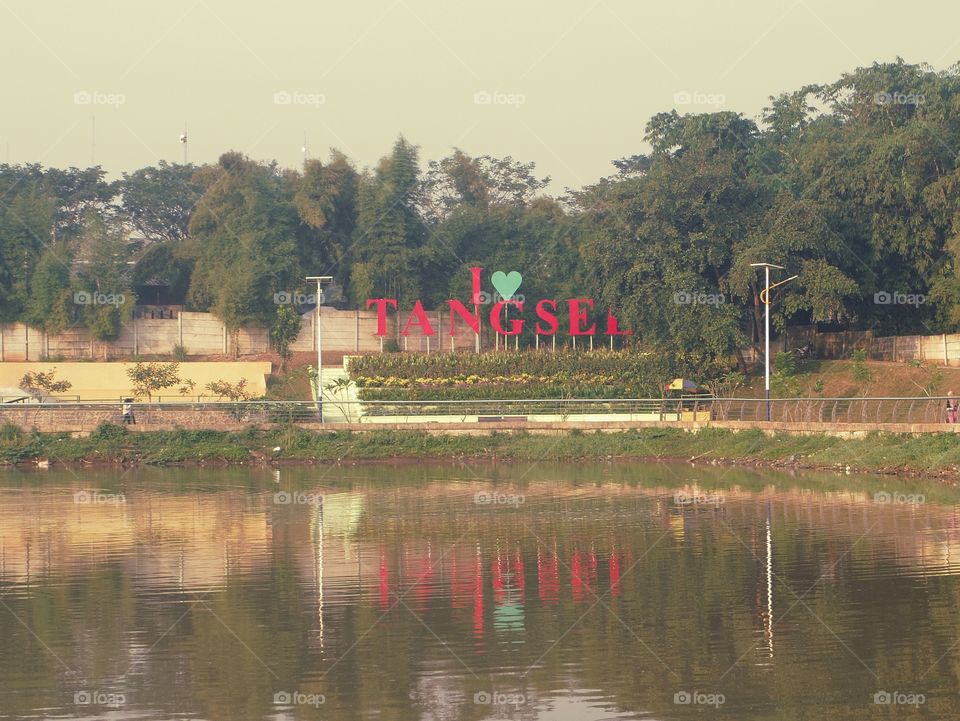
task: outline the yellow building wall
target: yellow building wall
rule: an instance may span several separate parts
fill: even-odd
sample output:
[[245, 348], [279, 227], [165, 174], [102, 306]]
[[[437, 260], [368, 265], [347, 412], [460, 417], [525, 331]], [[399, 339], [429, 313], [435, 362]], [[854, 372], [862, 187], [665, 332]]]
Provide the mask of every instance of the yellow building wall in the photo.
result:
[[[82, 400], [115, 400], [132, 394], [126, 371], [132, 364], [117, 362], [0, 362], [0, 387], [18, 387], [24, 374], [31, 372], [56, 370], [56, 380], [68, 380], [73, 386], [63, 395], [71, 400], [78, 396]], [[271, 371], [271, 362], [180, 362], [179, 367], [180, 378], [195, 381], [194, 396], [210, 393], [203, 388], [209, 382], [223, 380], [234, 383], [245, 377], [250, 392], [256, 396], [263, 396], [266, 391], [266, 378]], [[178, 387], [162, 390], [164, 402], [175, 402], [179, 400]]]

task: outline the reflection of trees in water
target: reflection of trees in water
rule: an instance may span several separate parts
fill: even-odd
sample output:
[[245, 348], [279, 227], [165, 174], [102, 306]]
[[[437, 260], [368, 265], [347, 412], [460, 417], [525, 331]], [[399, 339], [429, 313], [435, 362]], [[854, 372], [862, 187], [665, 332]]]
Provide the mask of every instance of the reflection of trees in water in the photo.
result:
[[[444, 494], [435, 486], [409, 493], [370, 491], [358, 523], [334, 525], [326, 537], [313, 508], [265, 508], [224, 498], [221, 511], [191, 512], [191, 534], [182, 521], [150, 524], [152, 549], [125, 550], [126, 539], [116, 534], [106, 561], [93, 561], [91, 548], [49, 544], [43, 574], [31, 574], [31, 587], [12, 594], [7, 602], [65, 662], [93, 685], [128, 684], [130, 702], [153, 708], [198, 712], [214, 718], [255, 718], [269, 712], [274, 690], [326, 694], [323, 717], [355, 718], [380, 710], [384, 719], [414, 719], [426, 708], [435, 718], [482, 718], [489, 710], [473, 705], [473, 694], [494, 689], [543, 696], [564, 680], [576, 688], [592, 688], [618, 708], [673, 714], [672, 692], [685, 687], [722, 690], [731, 703], [798, 703], [814, 692], [828, 702], [862, 698], [865, 712], [873, 692], [888, 685], [905, 687], [956, 641], [958, 591], [945, 555], [956, 541], [952, 511], [930, 507], [913, 510], [799, 492], [729, 493], [722, 507], [678, 507], [669, 500], [676, 487], [552, 494], [531, 483], [523, 507], [477, 509], [470, 488]], [[3, 693], [22, 710], [61, 704], [71, 695], [61, 667], [10, 614], [0, 614], [0, 635], [8, 652], [0, 656], [2, 678], [22, 679], [23, 694]], [[315, 643], [319, 626], [315, 551], [323, 539], [324, 644]], [[952, 652], [928, 675], [927, 684], [943, 683], [960, 669]], [[197, 567], [218, 572], [217, 584], [189, 585]], [[224, 539], [209, 531], [228, 528], [231, 513], [242, 526]], [[878, 681], [842, 646], [833, 633], [882, 678]], [[195, 548], [169, 544], [175, 527]], [[164, 572], [153, 552], [168, 566], [186, 563], [186, 573]], [[57, 554], [89, 556], [73, 569]], [[14, 659], [29, 659], [31, 675], [24, 679]], [[789, 613], [795, 597], [783, 583], [798, 594], [814, 589]], [[532, 706], [516, 715], [534, 717]], [[868, 718], [852, 709], [847, 718]], [[52, 697], [36, 688], [58, 689]]]

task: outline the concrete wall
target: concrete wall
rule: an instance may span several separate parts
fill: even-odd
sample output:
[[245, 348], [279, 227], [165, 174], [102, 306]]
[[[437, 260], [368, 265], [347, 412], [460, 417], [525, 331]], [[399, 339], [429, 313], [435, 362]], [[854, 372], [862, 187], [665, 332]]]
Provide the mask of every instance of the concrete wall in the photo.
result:
[[[0, 387], [17, 387], [24, 374], [28, 372], [44, 372], [56, 370], [56, 379], [71, 381], [72, 387], [62, 396], [68, 400], [112, 400], [131, 394], [130, 383], [126, 371], [129, 364], [117, 362], [5, 362], [0, 365]], [[266, 393], [266, 377], [271, 371], [271, 362], [185, 362], [180, 364], [179, 373], [184, 380], [192, 380], [196, 384], [195, 395], [209, 393], [202, 388], [211, 381], [225, 380], [234, 383], [245, 377], [250, 392], [259, 397]], [[184, 400], [178, 393], [178, 388], [170, 388], [161, 392], [165, 402], [178, 402]]]
[[779, 348], [791, 351], [809, 345], [813, 350], [813, 357], [829, 359], [845, 359], [850, 357], [854, 350], [865, 349], [870, 360], [903, 362], [911, 360], [917, 360], [945, 365], [960, 365], [960, 334], [921, 335], [876, 337], [872, 331], [855, 331], [820, 333], [812, 326], [788, 328], [786, 333], [779, 339]]
[[[21, 324], [0, 324], [0, 361], [36, 361], [50, 358], [69, 360], [89, 359], [104, 360], [124, 359], [134, 355], [171, 354], [177, 344], [193, 355], [232, 354], [244, 355], [269, 352], [268, 328], [259, 327], [243, 329], [235, 335], [228, 333], [222, 322], [210, 313], [181, 312], [175, 318], [155, 319], [130, 319], [122, 328], [118, 339], [108, 342], [94, 341], [85, 328], [71, 328], [53, 336]], [[375, 311], [344, 311], [323, 307], [320, 322], [323, 349], [338, 352], [375, 352], [381, 350], [383, 340], [376, 335], [377, 321]], [[388, 317], [387, 338], [396, 339], [402, 348], [412, 351], [471, 350], [475, 347], [475, 335], [464, 322], [457, 323], [457, 336], [450, 341], [448, 312], [440, 310], [427, 313], [436, 335], [432, 337], [424, 336], [419, 327], [412, 327], [408, 336], [401, 336], [397, 315], [392, 312]], [[316, 351], [316, 313], [304, 315], [301, 331], [292, 347], [294, 351]], [[407, 322], [404, 313], [399, 324]]]
[[[676, 428], [696, 433], [705, 428], [720, 428], [739, 431], [760, 429], [767, 435], [781, 433], [799, 435], [822, 434], [848, 438], [864, 437], [872, 432], [911, 434], [916, 436], [928, 433], [960, 433], [960, 424], [922, 423], [845, 423], [713, 421], [601, 420], [595, 416], [588, 420], [569, 419], [552, 421], [428, 422], [414, 420], [410, 422], [354, 423], [321, 424], [314, 422], [298, 422], [299, 426], [313, 430], [361, 431], [382, 430], [401, 430], [458, 435], [483, 435], [495, 431], [523, 431], [537, 434], [562, 435], [576, 429], [587, 431], [618, 432], [633, 428]], [[121, 423], [120, 409], [111, 407], [90, 409], [78, 408], [43, 408], [18, 405], [0, 405], [0, 425], [11, 422], [27, 431], [34, 427], [43, 432], [67, 432], [80, 435], [88, 434], [102, 421]], [[225, 411], [212, 410], [207, 404], [200, 410], [185, 404], [182, 408], [152, 407], [146, 404], [136, 404], [135, 409], [137, 424], [129, 427], [131, 431], [169, 430], [175, 428], [225, 430], [238, 430], [251, 424], [235, 418]], [[271, 424], [260, 423], [255, 425], [266, 427]]]

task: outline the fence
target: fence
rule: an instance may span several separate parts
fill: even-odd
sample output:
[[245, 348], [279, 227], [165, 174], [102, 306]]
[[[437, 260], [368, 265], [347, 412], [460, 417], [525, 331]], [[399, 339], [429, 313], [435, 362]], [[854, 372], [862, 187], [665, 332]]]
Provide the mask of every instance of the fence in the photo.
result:
[[[268, 329], [261, 327], [245, 328], [236, 333], [229, 332], [223, 322], [210, 313], [178, 312], [175, 317], [157, 318], [133, 318], [123, 325], [118, 338], [112, 341], [95, 341], [86, 328], [74, 327], [57, 334], [48, 334], [20, 323], [0, 325], [0, 361], [28, 361], [55, 358], [66, 360], [94, 359], [101, 360], [126, 359], [135, 355], [170, 354], [179, 346], [192, 355], [236, 355], [265, 353], [270, 351]], [[334, 352], [374, 352], [382, 350], [384, 338], [377, 336], [377, 317], [374, 311], [346, 311], [323, 307], [320, 316], [320, 331], [323, 350]], [[441, 311], [428, 311], [427, 315], [436, 333], [433, 338], [420, 334], [418, 328], [413, 328], [408, 336], [403, 336], [396, 314], [388, 315], [387, 338], [396, 339], [402, 349], [412, 351], [471, 350], [475, 348], [475, 335], [463, 321], [457, 327], [455, 336], [451, 337], [448, 313]], [[291, 346], [293, 351], [315, 351], [317, 314], [312, 312], [303, 315], [300, 333]]]
[[[438, 422], [482, 424], [486, 422], [555, 422], [735, 421], [755, 423], [760, 427], [766, 422], [769, 407], [770, 421], [820, 426], [825, 430], [836, 424], [946, 424], [947, 397], [880, 398], [799, 398], [766, 400], [753, 398], [694, 399], [560, 399], [457, 401], [324, 401], [324, 408], [339, 419], [362, 423]], [[316, 423], [321, 420], [317, 404], [312, 401], [257, 401], [241, 402], [209, 401], [169, 403], [135, 403], [134, 411], [138, 424], [195, 428], [213, 428], [249, 424]], [[0, 405], [0, 423], [9, 422], [28, 429], [34, 425], [43, 430], [53, 426], [90, 428], [102, 421], [120, 422], [120, 408], [116, 400], [92, 402], [16, 403]]]
[[851, 331], [819, 333], [814, 326], [788, 327], [780, 341], [783, 350], [808, 350], [811, 357], [826, 359], [848, 359], [854, 350], [865, 350], [870, 360], [903, 362], [912, 360], [936, 362], [946, 365], [960, 365], [960, 334], [951, 334], [877, 337], [870, 331]]

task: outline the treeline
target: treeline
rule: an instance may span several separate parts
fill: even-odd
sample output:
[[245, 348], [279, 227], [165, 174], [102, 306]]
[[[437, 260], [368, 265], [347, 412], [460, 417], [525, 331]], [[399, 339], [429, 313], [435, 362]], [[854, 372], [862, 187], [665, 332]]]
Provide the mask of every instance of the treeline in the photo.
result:
[[871, 328], [878, 332], [953, 332], [960, 327], [960, 283], [957, 273], [960, 183], [960, 69], [941, 71], [900, 61], [858, 69], [828, 85], [811, 85], [773, 98], [757, 122], [732, 111], [682, 115], [674, 111], [653, 116], [642, 135], [652, 151], [614, 161], [615, 174], [555, 199], [543, 194], [550, 179], [539, 177], [532, 163], [455, 152], [440, 161], [422, 164], [416, 147], [401, 137], [375, 168], [361, 170], [335, 150], [327, 161], [308, 160], [302, 169], [286, 169], [229, 151], [214, 164], [198, 166], [161, 163], [108, 182], [102, 169], [44, 169], [38, 165], [0, 166], [0, 322], [24, 321], [52, 332], [76, 323], [88, 324], [99, 339], [114, 336], [132, 306], [134, 289], [159, 280], [193, 309], [213, 311], [230, 327], [275, 323], [278, 293], [311, 293], [306, 275], [332, 275], [337, 283], [326, 302], [363, 309], [367, 297], [393, 297], [406, 309], [418, 298], [428, 307], [470, 295], [469, 267], [522, 272], [527, 310], [540, 298], [595, 298], [599, 310], [612, 307], [637, 344], [669, 351], [691, 363], [713, 362], [762, 337], [761, 275], [750, 263], [767, 262], [786, 267], [774, 279], [799, 276], [774, 293], [773, 325], [816, 323], [833, 327]]

